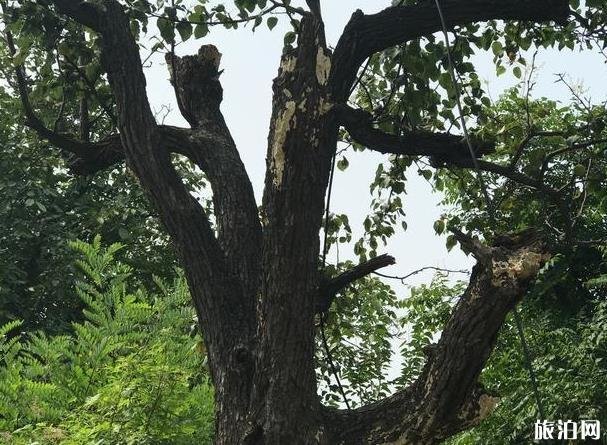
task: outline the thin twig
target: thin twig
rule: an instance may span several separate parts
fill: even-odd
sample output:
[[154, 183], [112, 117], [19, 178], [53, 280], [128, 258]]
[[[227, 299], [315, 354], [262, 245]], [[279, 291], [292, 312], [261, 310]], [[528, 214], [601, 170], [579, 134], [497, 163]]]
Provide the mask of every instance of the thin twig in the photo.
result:
[[403, 276], [395, 276], [383, 274], [379, 272], [373, 271], [374, 274], [384, 278], [391, 279], [400, 280], [404, 285], [406, 279], [412, 276], [420, 273], [427, 270], [432, 270], [440, 272], [444, 272], [448, 274], [451, 273], [457, 273], [469, 275], [470, 273], [468, 270], [460, 269], [459, 270], [449, 269], [433, 266], [426, 266], [421, 268], [407, 274]]

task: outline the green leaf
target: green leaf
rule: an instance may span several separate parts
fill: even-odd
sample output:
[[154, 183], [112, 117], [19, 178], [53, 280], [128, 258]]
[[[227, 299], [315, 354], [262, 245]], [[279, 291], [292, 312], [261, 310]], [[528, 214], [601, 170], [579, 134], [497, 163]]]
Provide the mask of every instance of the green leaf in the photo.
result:
[[157, 21], [157, 26], [164, 41], [170, 43], [174, 42], [174, 37], [175, 37], [173, 25], [171, 21], [164, 17], [160, 17]]
[[19, 48], [15, 54], [12, 59], [13, 63], [15, 66], [19, 66], [23, 64], [27, 56], [28, 52], [29, 51]]
[[501, 55], [502, 51], [503, 53], [503, 48], [502, 44], [498, 41], [494, 41], [491, 45], [491, 49], [494, 55], [497, 56]]
[[195, 26], [194, 31], [194, 37], [197, 39], [201, 38], [207, 35], [209, 31], [208, 26], [205, 24], [199, 24]]
[[267, 25], [270, 30], [271, 30], [276, 26], [278, 22], [278, 18], [277, 17], [270, 16], [267, 20]]
[[417, 172], [427, 180], [430, 180], [432, 176], [432, 171], [430, 170], [425, 169], [421, 169]]
[[291, 31], [290, 31], [286, 33], [284, 37], [284, 44], [286, 45], [290, 45], [295, 42], [296, 38], [296, 36], [295, 32]]
[[516, 66], [513, 68], [513, 72], [514, 76], [520, 79], [522, 75], [521, 67]]
[[176, 26], [177, 31], [178, 31], [182, 41], [186, 41], [191, 37], [193, 30], [191, 23], [187, 22], [179, 22]]
[[448, 251], [451, 251], [453, 248], [457, 243], [457, 241], [454, 235], [449, 235], [446, 240], [446, 247]]
[[438, 220], [434, 222], [433, 227], [435, 231], [438, 235], [442, 234], [445, 228], [445, 224], [444, 220]]
[[344, 171], [349, 165], [347, 158], [343, 157], [337, 162], [337, 166], [340, 171]]

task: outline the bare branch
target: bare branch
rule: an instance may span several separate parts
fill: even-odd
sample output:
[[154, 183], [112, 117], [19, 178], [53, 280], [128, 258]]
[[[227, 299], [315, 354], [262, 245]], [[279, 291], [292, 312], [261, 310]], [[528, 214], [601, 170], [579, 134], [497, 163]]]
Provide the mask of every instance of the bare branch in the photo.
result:
[[469, 275], [471, 273], [467, 270], [461, 269], [457, 270], [444, 268], [433, 266], [426, 266], [415, 270], [402, 276], [398, 276], [388, 275], [381, 273], [375, 271], [374, 274], [387, 279], [392, 279], [401, 281], [402, 284], [405, 284], [405, 281], [412, 276], [416, 275], [425, 271], [430, 270], [437, 272], [441, 272], [447, 274], [456, 273], [461, 274], [465, 274]]
[[317, 313], [325, 312], [329, 309], [337, 293], [355, 281], [364, 277], [372, 273], [381, 268], [395, 264], [395, 258], [386, 254], [383, 254], [362, 263], [322, 283], [319, 289], [317, 308]]

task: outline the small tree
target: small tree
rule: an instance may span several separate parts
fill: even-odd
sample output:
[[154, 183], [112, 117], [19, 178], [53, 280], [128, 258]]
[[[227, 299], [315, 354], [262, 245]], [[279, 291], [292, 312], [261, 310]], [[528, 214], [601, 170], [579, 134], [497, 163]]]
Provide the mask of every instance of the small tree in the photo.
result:
[[[7, 47], [17, 67], [13, 84], [20, 95], [27, 125], [67, 155], [70, 169], [77, 174], [91, 174], [125, 160], [159, 213], [184, 268], [209, 357], [210, 370], [216, 391], [216, 444], [289, 444], [436, 443], [477, 423], [489, 414], [497, 401], [477, 382], [505, 317], [521, 299], [550, 254], [550, 247], [533, 232], [495, 236], [489, 246], [453, 227], [454, 238], [477, 259], [468, 287], [453, 310], [438, 343], [431, 349], [419, 377], [410, 386], [378, 402], [351, 411], [328, 408], [319, 403], [314, 365], [316, 317], [330, 306], [336, 293], [353, 281], [393, 261], [388, 257], [377, 257], [329, 280], [319, 272], [319, 240], [332, 161], [343, 127], [352, 141], [369, 149], [396, 155], [401, 162], [427, 156], [435, 167], [457, 171], [474, 167], [467, 144], [458, 136], [436, 131], [447, 121], [458, 122], [450, 111], [455, 105], [455, 87], [447, 74], [446, 49], [429, 36], [442, 29], [435, 3], [427, 0], [399, 2], [372, 16], [356, 10], [333, 51], [327, 48], [319, 0], [307, 0], [307, 9], [291, 5], [289, 1], [236, 0], [239, 18], [230, 17], [225, 7], [158, 2], [52, 0], [5, 5]], [[292, 18], [294, 30], [285, 36], [285, 48], [273, 90], [273, 109], [268, 140], [266, 181], [261, 210], [257, 208], [249, 178], [220, 111], [219, 52], [213, 45], [203, 45], [197, 55], [179, 58], [174, 53], [176, 32], [184, 39], [203, 36], [214, 22], [233, 27], [248, 20], [259, 26], [265, 13], [282, 10]], [[565, 0], [441, 0], [449, 29], [458, 31], [453, 53], [457, 70], [463, 74], [474, 70], [462, 61], [471, 54], [470, 41], [495, 53], [499, 72], [505, 71], [503, 56], [515, 61], [519, 47], [573, 45], [578, 37], [586, 44], [601, 38], [603, 2], [588, 2], [584, 15]], [[149, 16], [154, 16], [169, 49], [166, 58], [180, 111], [191, 127], [186, 129], [158, 124], [149, 106], [137, 39]], [[54, 66], [53, 47], [72, 68], [68, 71], [83, 85], [77, 93], [78, 107], [71, 106], [81, 138], [54, 130], [37, 117], [28, 90], [26, 55], [41, 63], [35, 79], [47, 78], [34, 93], [41, 102], [52, 102], [44, 93]], [[481, 169], [506, 178], [536, 192], [566, 219], [571, 210], [561, 198], [561, 191], [545, 181], [541, 171], [522, 172], [517, 164], [528, 140], [505, 163], [477, 160]], [[184, 155], [204, 172], [213, 189], [214, 220], [188, 191], [171, 161], [172, 154]], [[368, 97], [359, 97], [358, 103], [369, 110], [381, 91], [390, 90], [379, 114], [353, 108], [348, 103], [367, 58], [376, 80], [385, 74]], [[108, 126], [118, 131], [91, 142], [90, 108], [106, 114]], [[464, 110], [479, 115], [481, 90], [472, 75]], [[496, 149], [489, 136], [472, 140], [478, 158]], [[447, 93], [446, 105], [432, 90], [437, 82]], [[527, 126], [527, 136], [532, 139], [540, 129]], [[73, 91], [73, 85], [59, 79], [66, 91]], [[101, 73], [107, 73], [110, 91], [106, 89]], [[433, 44], [421, 49], [423, 37]], [[275, 26], [276, 17], [269, 17], [268, 26]], [[397, 93], [403, 85], [408, 96]], [[17, 45], [11, 35], [19, 32]]]

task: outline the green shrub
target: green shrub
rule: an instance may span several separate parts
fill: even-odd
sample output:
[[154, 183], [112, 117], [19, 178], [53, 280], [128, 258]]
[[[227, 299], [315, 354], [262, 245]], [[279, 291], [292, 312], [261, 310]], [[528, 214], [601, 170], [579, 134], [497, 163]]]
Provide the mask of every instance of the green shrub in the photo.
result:
[[211, 443], [213, 431], [213, 392], [204, 363], [205, 358], [201, 339], [196, 333], [194, 312], [189, 303], [190, 299], [184, 277], [179, 274], [170, 285], [157, 278], [149, 290], [135, 284], [130, 267], [117, 261], [113, 255], [123, 247], [117, 243], [103, 249], [98, 236], [92, 244], [73, 242], [72, 247], [79, 253], [78, 266], [84, 273], [84, 279], [76, 283], [75, 290], [85, 305], [83, 322], [73, 324], [73, 331], [67, 335], [47, 336], [43, 332], [28, 333], [18, 332], [21, 322], [11, 322], [0, 328], [0, 443], [15, 444], [172, 444]]

